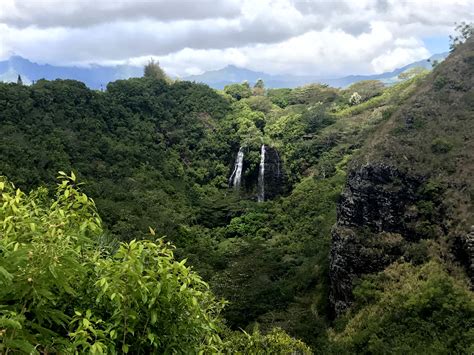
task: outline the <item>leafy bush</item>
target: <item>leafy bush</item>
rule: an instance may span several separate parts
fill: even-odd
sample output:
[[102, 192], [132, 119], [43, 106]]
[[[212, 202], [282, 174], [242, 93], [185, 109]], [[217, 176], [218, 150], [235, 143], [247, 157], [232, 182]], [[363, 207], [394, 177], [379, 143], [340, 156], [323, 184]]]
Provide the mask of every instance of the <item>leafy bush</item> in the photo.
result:
[[471, 353], [474, 349], [474, 299], [465, 285], [447, 274], [441, 265], [434, 261], [418, 267], [405, 263], [392, 265], [376, 277], [368, 277], [353, 291], [356, 298], [355, 312], [341, 333], [333, 333], [332, 338], [336, 351], [355, 353], [417, 353], [426, 354]]
[[182, 352], [187, 353], [219, 342], [217, 317], [223, 305], [210, 294], [207, 285], [181, 262], [175, 262], [170, 247], [161, 240], [156, 243], [145, 241], [124, 243], [110, 256], [105, 249], [97, 249], [102, 232], [101, 222], [92, 200], [75, 188], [75, 175], [68, 177], [62, 174], [55, 201], [49, 201], [43, 188], [26, 195], [3, 179], [0, 186], [2, 191], [0, 215], [2, 224], [1, 253], [0, 265], [2, 286], [0, 292], [2, 335], [1, 351], [18, 350], [29, 352], [47, 352], [84, 351], [112, 353], [134, 351]]
[[245, 332], [239, 333], [234, 333], [227, 339], [225, 352], [231, 354], [253, 354], [257, 355], [270, 354], [284, 354], [303, 355], [312, 354], [312, 350], [302, 342], [298, 340], [293, 339], [280, 329], [276, 328], [266, 335], [261, 334], [257, 327], [251, 334]]
[[[250, 349], [257, 343], [259, 350], [267, 353], [273, 349], [290, 352], [296, 349], [308, 349], [304, 344], [292, 339], [282, 331], [275, 331], [266, 336], [256, 333], [251, 336], [234, 334], [224, 328], [219, 314], [224, 305], [224, 301], [218, 301], [209, 290], [208, 285], [182, 261], [175, 261], [171, 245], [160, 239], [154, 242], [144, 240], [121, 243], [115, 251], [105, 243], [101, 222], [92, 200], [78, 190], [75, 175], [60, 174], [60, 181], [55, 199], [51, 200], [43, 187], [26, 195], [1, 176], [0, 181], [0, 287], [0, 353], [18, 351], [31, 354], [48, 353], [89, 353], [94, 354], [141, 353], [218, 353], [243, 347]], [[230, 338], [224, 343], [220, 340], [222, 333]]]
[[352, 106], [360, 104], [362, 102], [362, 98], [361, 95], [356, 92], [355, 92], [350, 96], [349, 101], [350, 105], [352, 105]]
[[385, 86], [381, 81], [377, 80], [364, 80], [355, 83], [351, 85], [346, 89], [344, 91], [344, 95], [346, 98], [350, 95], [352, 95], [351, 98], [356, 92], [359, 95], [360, 99], [359, 103], [367, 100], [373, 97], [378, 96], [382, 94]]
[[252, 91], [249, 86], [247, 82], [240, 84], [234, 84], [226, 85], [223, 91], [237, 100], [240, 100], [244, 98], [248, 98], [252, 95]]
[[268, 89], [267, 92], [267, 96], [271, 101], [274, 104], [280, 107], [280, 108], [284, 108], [288, 106], [289, 104], [290, 99], [290, 95], [292, 91], [292, 89], [286, 88], [282, 88], [278, 89]]
[[431, 146], [431, 150], [435, 153], [440, 154], [448, 153], [452, 148], [452, 144], [445, 139], [443, 138], [437, 138], [432, 142]]

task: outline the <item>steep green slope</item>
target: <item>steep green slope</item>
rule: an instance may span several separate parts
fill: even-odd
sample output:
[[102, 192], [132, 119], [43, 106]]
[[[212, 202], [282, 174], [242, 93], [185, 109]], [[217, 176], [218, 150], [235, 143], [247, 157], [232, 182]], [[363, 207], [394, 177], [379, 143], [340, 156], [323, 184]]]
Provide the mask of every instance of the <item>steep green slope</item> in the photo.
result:
[[408, 352], [425, 353], [470, 352], [474, 343], [474, 298], [465, 271], [472, 276], [473, 244], [472, 236], [474, 187], [473, 170], [474, 147], [472, 138], [474, 131], [474, 39], [454, 49], [449, 58], [422, 80], [414, 94], [404, 103], [377, 129], [351, 163], [346, 184], [339, 203], [337, 222], [332, 234], [330, 274], [331, 280], [331, 304], [337, 315], [345, 315], [346, 324], [341, 327], [342, 333], [333, 338], [350, 352], [357, 351], [404, 353]]

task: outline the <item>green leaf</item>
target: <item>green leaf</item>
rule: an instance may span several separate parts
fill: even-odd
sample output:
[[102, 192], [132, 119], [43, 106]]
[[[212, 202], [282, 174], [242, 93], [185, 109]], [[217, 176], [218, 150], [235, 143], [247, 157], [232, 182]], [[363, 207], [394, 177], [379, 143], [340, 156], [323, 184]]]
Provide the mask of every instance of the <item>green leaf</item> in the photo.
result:
[[152, 325], [156, 323], [157, 321], [157, 312], [153, 310], [152, 312], [151, 310], [151, 323]]
[[25, 340], [18, 339], [15, 339], [11, 340], [6, 340], [4, 345], [8, 348], [20, 350], [22, 352], [28, 354], [39, 354], [39, 353], [33, 345]]

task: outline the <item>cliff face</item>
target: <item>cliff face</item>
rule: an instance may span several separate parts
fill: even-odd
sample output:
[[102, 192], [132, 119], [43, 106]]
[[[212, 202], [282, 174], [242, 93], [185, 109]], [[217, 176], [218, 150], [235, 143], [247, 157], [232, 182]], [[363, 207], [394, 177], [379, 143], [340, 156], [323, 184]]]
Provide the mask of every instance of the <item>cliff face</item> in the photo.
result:
[[474, 133], [474, 38], [456, 50], [449, 58], [418, 84], [417, 92], [395, 111], [387, 121], [383, 123], [352, 164], [348, 174], [346, 186], [339, 202], [337, 222], [333, 229], [330, 261], [331, 303], [336, 314], [340, 314], [350, 306], [354, 284], [360, 276], [380, 271], [399, 258], [416, 258], [407, 251], [421, 244], [422, 240], [442, 241], [444, 257], [464, 265], [469, 275], [474, 276], [474, 233], [471, 229], [474, 219], [472, 204], [474, 197], [474, 146], [472, 137]]
[[391, 166], [381, 163], [363, 166], [350, 172], [347, 180], [346, 187], [339, 202], [337, 224], [333, 227], [332, 238], [330, 270], [331, 286], [331, 301], [337, 314], [341, 313], [351, 304], [353, 282], [363, 274], [381, 271], [391, 263], [401, 256], [409, 239], [414, 239], [416, 235], [412, 229], [412, 223], [415, 216], [411, 209], [417, 198], [422, 179], [408, 176]]
[[267, 147], [265, 155], [265, 172], [264, 176], [265, 192], [265, 200], [270, 200], [285, 192], [286, 187], [285, 176], [281, 160], [278, 153], [276, 149], [271, 147]]
[[[275, 148], [269, 146], [265, 146], [264, 175], [263, 184], [264, 182], [264, 200], [271, 200], [286, 193], [288, 189], [288, 181], [287, 181], [282, 161], [278, 152]], [[253, 196], [259, 189], [258, 185], [259, 183], [260, 165], [253, 162], [253, 164], [249, 163], [248, 156], [256, 153], [248, 148], [242, 150], [243, 154], [241, 175], [242, 179], [242, 186], [246, 193]], [[236, 161], [233, 166], [232, 169], [228, 186], [233, 187], [233, 180], [238, 170]], [[259, 153], [259, 160], [261, 157]]]

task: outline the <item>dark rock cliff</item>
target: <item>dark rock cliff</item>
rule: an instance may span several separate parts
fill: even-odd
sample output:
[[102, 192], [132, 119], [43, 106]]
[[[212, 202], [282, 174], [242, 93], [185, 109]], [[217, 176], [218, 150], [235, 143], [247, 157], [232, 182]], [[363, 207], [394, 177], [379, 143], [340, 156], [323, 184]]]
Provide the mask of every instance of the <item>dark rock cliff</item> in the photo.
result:
[[351, 171], [348, 177], [346, 187], [339, 202], [337, 224], [333, 227], [330, 268], [331, 290], [330, 298], [336, 314], [340, 314], [350, 305], [352, 298], [352, 290], [354, 281], [363, 274], [381, 271], [403, 254], [405, 244], [410, 240], [417, 239], [416, 234], [411, 228], [414, 215], [410, 208], [417, 199], [419, 188], [423, 182], [421, 178], [409, 177], [390, 165], [381, 164], [366, 165], [356, 170]]
[[265, 200], [270, 200], [284, 193], [286, 189], [286, 184], [285, 175], [280, 157], [277, 150], [274, 148], [267, 146], [265, 156], [265, 172], [264, 176], [265, 192]]

